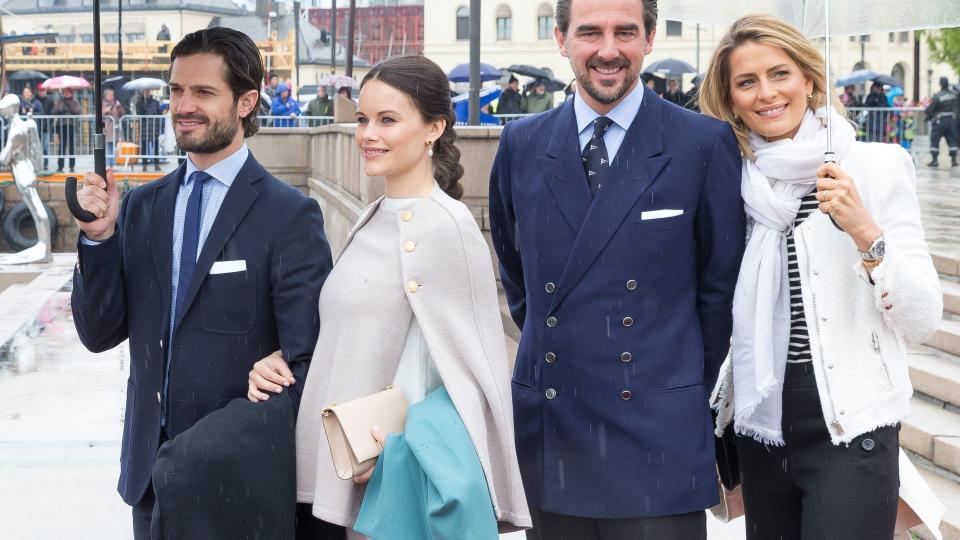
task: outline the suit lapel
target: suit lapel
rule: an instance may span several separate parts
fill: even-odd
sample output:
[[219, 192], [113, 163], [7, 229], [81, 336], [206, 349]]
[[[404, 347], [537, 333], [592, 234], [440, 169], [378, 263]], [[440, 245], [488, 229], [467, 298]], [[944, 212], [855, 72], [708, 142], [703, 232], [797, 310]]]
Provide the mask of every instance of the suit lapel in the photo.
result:
[[591, 203], [591, 196], [582, 160], [576, 118], [572, 100], [567, 100], [559, 114], [558, 124], [547, 147], [546, 155], [538, 158], [539, 169], [543, 171], [542, 177], [566, 221], [575, 234], [580, 230]]
[[603, 188], [597, 193], [584, 218], [557, 287], [557, 294], [553, 296], [550, 312], [554, 311], [572, 289], [580, 280], [609, 242], [644, 192], [654, 183], [669, 161], [669, 156], [662, 155], [661, 124], [661, 100], [647, 88], [640, 108], [607, 172]]
[[161, 181], [155, 189], [151, 206], [150, 225], [150, 240], [156, 273], [164, 306], [164, 326], [163, 335], [167, 334], [170, 321], [168, 320], [171, 309], [172, 296], [172, 267], [173, 225], [177, 196], [186, 168], [185, 161], [175, 172]]
[[235, 231], [259, 195], [254, 185], [267, 173], [251, 154], [228, 190], [208, 235], [203, 245], [184, 299], [184, 303], [176, 322], [178, 326], [194, 301], [203, 282], [206, 278], [213, 263]]

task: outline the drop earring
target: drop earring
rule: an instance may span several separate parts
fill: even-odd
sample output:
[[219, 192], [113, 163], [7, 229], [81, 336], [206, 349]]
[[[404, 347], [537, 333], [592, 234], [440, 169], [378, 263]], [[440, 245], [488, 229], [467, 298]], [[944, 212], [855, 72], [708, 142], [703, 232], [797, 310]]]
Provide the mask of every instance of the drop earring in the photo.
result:
[[433, 143], [429, 141], [427, 143], [428, 149], [427, 154], [430, 158], [434, 156], [434, 152], [433, 147], [432, 148]]

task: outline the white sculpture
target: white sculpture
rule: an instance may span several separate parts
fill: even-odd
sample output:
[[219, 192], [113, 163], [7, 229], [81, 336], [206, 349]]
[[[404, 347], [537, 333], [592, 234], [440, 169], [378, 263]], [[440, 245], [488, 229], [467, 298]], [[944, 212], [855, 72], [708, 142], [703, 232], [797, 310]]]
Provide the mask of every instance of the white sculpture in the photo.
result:
[[10, 126], [6, 143], [0, 153], [0, 163], [11, 168], [17, 189], [30, 212], [35, 224], [38, 240], [34, 246], [0, 259], [0, 264], [25, 264], [41, 262], [50, 262], [52, 258], [51, 233], [51, 224], [37, 189], [37, 180], [36, 171], [42, 167], [42, 152], [37, 126], [30, 115], [25, 120], [19, 116], [20, 98], [12, 93], [0, 99], [0, 115]]

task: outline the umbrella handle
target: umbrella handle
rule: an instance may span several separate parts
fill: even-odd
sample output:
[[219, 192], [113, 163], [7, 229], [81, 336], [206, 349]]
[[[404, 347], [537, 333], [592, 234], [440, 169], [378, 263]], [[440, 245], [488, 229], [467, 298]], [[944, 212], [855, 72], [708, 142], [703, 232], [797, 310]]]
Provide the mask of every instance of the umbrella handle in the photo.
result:
[[[835, 153], [831, 151], [827, 151], [824, 155], [824, 163], [836, 163], [837, 161]], [[835, 228], [842, 232], [846, 232], [839, 225], [835, 220], [832, 215], [828, 215], [831, 221]]]
[[[65, 198], [68, 208], [73, 216], [78, 220], [85, 223], [91, 222], [97, 219], [96, 215], [82, 208], [77, 197], [77, 187], [78, 181], [76, 177], [71, 176], [66, 179], [64, 186], [65, 194]], [[106, 178], [106, 165], [105, 150], [102, 145], [94, 144], [101, 147], [94, 149], [94, 168], [96, 173], [102, 178]]]

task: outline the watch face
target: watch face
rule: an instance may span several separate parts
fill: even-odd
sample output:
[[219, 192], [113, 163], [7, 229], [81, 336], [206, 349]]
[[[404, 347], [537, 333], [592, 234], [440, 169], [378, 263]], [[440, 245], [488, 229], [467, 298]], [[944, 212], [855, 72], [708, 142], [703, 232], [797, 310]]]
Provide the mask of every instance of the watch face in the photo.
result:
[[870, 250], [871, 255], [876, 259], [883, 258], [885, 254], [885, 241], [881, 239], [874, 243]]

